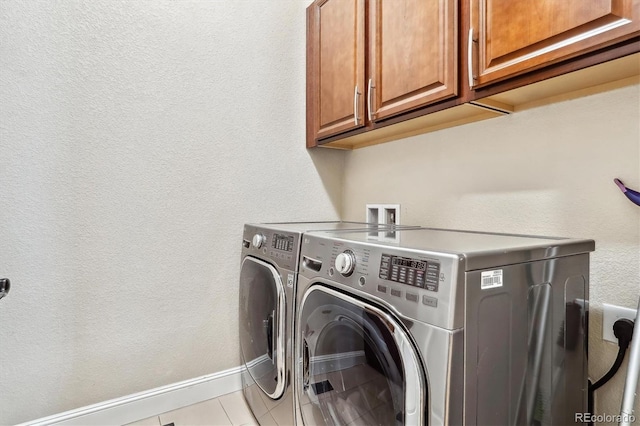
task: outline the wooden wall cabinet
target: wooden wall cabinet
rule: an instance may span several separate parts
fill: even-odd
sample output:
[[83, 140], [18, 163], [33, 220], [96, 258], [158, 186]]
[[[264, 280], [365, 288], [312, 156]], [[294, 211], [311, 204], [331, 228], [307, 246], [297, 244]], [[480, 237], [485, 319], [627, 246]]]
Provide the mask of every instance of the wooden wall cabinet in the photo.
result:
[[458, 94], [458, 31], [457, 0], [365, 0], [317, 0], [307, 10], [307, 147], [315, 146], [319, 140], [363, 127], [371, 129], [376, 123], [435, 102], [454, 97]]
[[367, 102], [368, 121], [377, 121], [439, 101], [456, 96], [458, 92], [458, 75], [457, 71], [458, 57], [458, 37], [457, 0], [435, 0], [431, 1], [417, 0], [370, 0], [368, 11], [369, 20]]
[[532, 71], [594, 51], [637, 36], [640, 31], [640, 0], [575, 0], [553, 1], [509, 0], [470, 0], [471, 23], [468, 56], [473, 77], [472, 86], [481, 87]]
[[[307, 8], [307, 147], [321, 146], [352, 149], [511, 113], [522, 105], [541, 104], [541, 100], [630, 77], [640, 75], [640, 0], [574, 0], [552, 1], [510, 0], [317, 0]], [[618, 66], [604, 66], [610, 61]]]
[[363, 126], [364, 122], [362, 115], [364, 108], [363, 94], [365, 77], [365, 33], [365, 0], [321, 0], [311, 5], [308, 10], [308, 66], [307, 85], [308, 105], [314, 112], [310, 115], [313, 125], [313, 139], [320, 139]]

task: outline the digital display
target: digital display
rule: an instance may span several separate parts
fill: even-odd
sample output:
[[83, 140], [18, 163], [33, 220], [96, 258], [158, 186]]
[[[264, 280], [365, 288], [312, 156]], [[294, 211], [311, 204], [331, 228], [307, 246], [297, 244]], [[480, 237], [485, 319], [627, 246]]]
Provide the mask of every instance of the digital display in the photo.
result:
[[278, 234], [274, 234], [272, 244], [273, 248], [284, 251], [292, 252], [293, 248], [293, 240], [295, 238], [291, 235]]
[[425, 271], [427, 267], [427, 262], [421, 261], [415, 259], [411, 259], [398, 257], [394, 257], [392, 265], [402, 266]]
[[382, 253], [378, 277], [382, 279], [408, 285], [435, 292], [438, 291], [440, 276], [440, 263], [436, 261], [415, 259]]

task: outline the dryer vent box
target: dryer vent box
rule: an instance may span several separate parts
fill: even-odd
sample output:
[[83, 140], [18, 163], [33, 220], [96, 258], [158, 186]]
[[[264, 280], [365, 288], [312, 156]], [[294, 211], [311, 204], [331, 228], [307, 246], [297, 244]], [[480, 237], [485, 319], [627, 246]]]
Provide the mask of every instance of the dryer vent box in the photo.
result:
[[400, 225], [400, 204], [366, 204], [366, 221], [370, 223], [376, 223], [386, 225]]

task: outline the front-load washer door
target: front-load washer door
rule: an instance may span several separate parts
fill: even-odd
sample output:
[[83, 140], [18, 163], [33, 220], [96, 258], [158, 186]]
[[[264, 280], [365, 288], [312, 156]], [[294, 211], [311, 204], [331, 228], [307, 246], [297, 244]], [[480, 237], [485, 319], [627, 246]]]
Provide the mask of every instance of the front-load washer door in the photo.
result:
[[263, 261], [247, 256], [243, 261], [241, 269], [239, 286], [240, 298], [240, 343], [242, 356], [248, 371], [257, 384], [269, 397], [276, 399], [282, 396], [285, 386], [285, 342], [285, 290], [279, 274], [273, 266]]
[[299, 313], [297, 352], [298, 364], [296, 386], [300, 411], [305, 425], [344, 425], [353, 424], [380, 425], [426, 425], [425, 405], [426, 395], [423, 372], [415, 349], [404, 329], [395, 318], [378, 308], [360, 300], [323, 286], [314, 285], [304, 296]]

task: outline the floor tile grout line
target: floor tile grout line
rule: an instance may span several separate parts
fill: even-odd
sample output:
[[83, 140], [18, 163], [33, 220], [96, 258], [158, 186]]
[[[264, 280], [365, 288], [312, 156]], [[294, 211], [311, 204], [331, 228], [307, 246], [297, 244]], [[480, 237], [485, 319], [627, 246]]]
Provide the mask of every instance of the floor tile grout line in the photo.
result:
[[[239, 394], [240, 401], [245, 404], [241, 404], [241, 410], [244, 414], [248, 414], [250, 418], [251, 423], [255, 424], [259, 424], [257, 418], [246, 403], [243, 395]], [[238, 424], [233, 423], [233, 421], [230, 416], [225, 407], [225, 405], [222, 400], [223, 397], [232, 395], [235, 393], [239, 393], [239, 391], [233, 393], [227, 394], [220, 397], [220, 402], [225, 412], [229, 418], [233, 426], [242, 426], [248, 423], [245, 422]], [[231, 410], [231, 408], [228, 409]], [[239, 407], [234, 407], [237, 408]]]
[[223, 411], [227, 417], [228, 420], [230, 425], [236, 426], [233, 422], [227, 410], [224, 405], [220, 399], [220, 397], [216, 398], [220, 404], [223, 410]]

